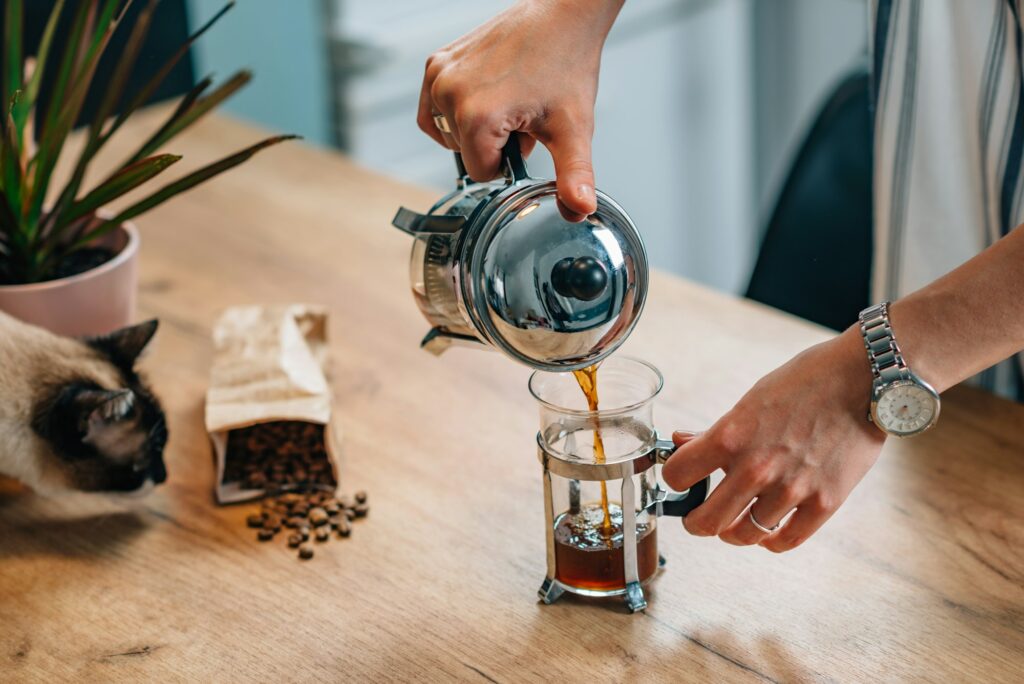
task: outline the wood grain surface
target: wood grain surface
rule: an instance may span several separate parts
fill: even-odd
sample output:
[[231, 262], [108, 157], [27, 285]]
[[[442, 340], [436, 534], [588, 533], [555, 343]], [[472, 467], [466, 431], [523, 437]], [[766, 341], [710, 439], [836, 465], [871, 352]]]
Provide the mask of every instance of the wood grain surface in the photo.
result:
[[[546, 607], [534, 595], [545, 571], [540, 471], [533, 444], [538, 417], [526, 389], [527, 371], [495, 353], [455, 350], [437, 359], [417, 348], [426, 328], [408, 290], [409, 238], [388, 225], [398, 204], [424, 210], [438, 196], [365, 171], [337, 155], [293, 143], [265, 152], [251, 163], [142, 217], [140, 317], [159, 316], [162, 326], [144, 367], [169, 413], [168, 482], [145, 499], [42, 498], [26, 493], [0, 494], [0, 679], [7, 681], [555, 681], [1021, 681], [1024, 677], [1024, 408], [962, 387], [947, 393], [939, 427], [919, 439], [888, 443], [881, 459], [831, 522], [803, 547], [783, 555], [688, 536], [674, 520], [664, 519], [659, 541], [669, 566], [655, 583], [646, 614], [628, 615], [619, 601], [604, 604], [570, 598]], [[213, 466], [202, 420], [212, 322], [229, 304], [318, 302], [331, 309], [332, 386], [343, 429], [343, 489], [368, 489], [372, 508], [350, 539], [321, 547], [312, 561], [300, 563], [282, 540], [260, 545], [243, 522], [253, 506], [217, 507], [213, 501]], [[644, 317], [624, 350], [660, 366], [667, 382], [655, 412], [660, 429], [706, 427], [763, 374], [829, 333], [783, 314], [656, 273]], [[262, 132], [224, 117], [202, 123], [172, 147], [193, 167], [258, 138]], [[110, 161], [124, 154], [166, 111], [155, 109], [113, 139]]]

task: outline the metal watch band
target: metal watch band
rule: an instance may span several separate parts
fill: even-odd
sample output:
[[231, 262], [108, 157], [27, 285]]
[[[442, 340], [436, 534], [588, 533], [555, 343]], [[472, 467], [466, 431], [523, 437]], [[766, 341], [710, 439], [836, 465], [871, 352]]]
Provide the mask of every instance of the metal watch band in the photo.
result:
[[892, 331], [888, 313], [889, 302], [885, 301], [862, 311], [860, 315], [860, 328], [864, 341], [874, 378], [885, 384], [909, 377], [909, 370], [903, 358], [901, 351]]

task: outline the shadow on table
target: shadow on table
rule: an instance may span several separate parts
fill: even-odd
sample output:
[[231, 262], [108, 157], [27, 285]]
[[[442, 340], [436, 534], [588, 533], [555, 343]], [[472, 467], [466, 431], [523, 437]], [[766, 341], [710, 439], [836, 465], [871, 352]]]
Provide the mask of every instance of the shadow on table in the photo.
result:
[[112, 554], [135, 538], [149, 526], [139, 514], [132, 512], [119, 512], [87, 515], [82, 517], [50, 518], [36, 514], [22, 515], [8, 502], [0, 508], [0, 560], [13, 557], [43, 555], [66, 556], [103, 556]]
[[[724, 629], [702, 629], [685, 636], [689, 644], [705, 651], [709, 665], [715, 665], [715, 670], [745, 671], [755, 676], [769, 681], [788, 682], [801, 682], [820, 681], [825, 675], [801, 664], [799, 651], [771, 636], [763, 636], [752, 639], [737, 638], [731, 631]], [[687, 645], [687, 650], [692, 651]]]
[[[601, 600], [565, 595], [553, 606], [537, 606], [540, 611], [526, 642], [541, 653], [563, 629], [576, 634], [575, 652], [564, 654], [567, 658], [593, 659], [607, 669], [609, 659], [619, 660], [620, 674], [638, 669], [663, 668], [688, 674], [696, 681], [721, 681], [748, 677], [753, 680], [791, 682], [819, 681], [825, 676], [802, 663], [803, 655], [795, 645], [789, 645], [771, 635], [740, 635], [725, 627], [707, 627], [687, 628], [673, 622], [670, 616], [651, 610], [639, 615], [629, 615], [619, 597]], [[595, 629], [594, 625], [605, 623], [617, 636], [611, 637], [605, 629]], [[648, 589], [648, 598], [656, 605], [656, 590]]]

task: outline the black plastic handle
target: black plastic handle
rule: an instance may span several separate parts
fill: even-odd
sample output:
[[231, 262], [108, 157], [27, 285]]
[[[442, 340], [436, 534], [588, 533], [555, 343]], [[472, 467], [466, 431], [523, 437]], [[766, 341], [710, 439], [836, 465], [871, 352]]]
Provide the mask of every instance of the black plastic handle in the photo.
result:
[[709, 488], [709, 478], [705, 478], [689, 488], [685, 493], [669, 492], [661, 502], [661, 515], [683, 517], [702, 504], [706, 499]]
[[508, 173], [511, 177], [512, 182], [516, 182], [522, 180], [530, 178], [521, 150], [519, 142], [519, 134], [514, 131], [509, 134], [508, 139], [503, 149], [503, 158], [507, 167]]
[[458, 178], [461, 180], [469, 179], [469, 176], [464, 164], [461, 153], [457, 151], [454, 153], [454, 157], [458, 175]]
[[[522, 155], [517, 132], [513, 131], [509, 135], [508, 139], [503, 149], [502, 161], [504, 166], [503, 172], [513, 183], [530, 178]], [[461, 153], [456, 151], [454, 157], [459, 179], [465, 181], [471, 181], [465, 166]]]

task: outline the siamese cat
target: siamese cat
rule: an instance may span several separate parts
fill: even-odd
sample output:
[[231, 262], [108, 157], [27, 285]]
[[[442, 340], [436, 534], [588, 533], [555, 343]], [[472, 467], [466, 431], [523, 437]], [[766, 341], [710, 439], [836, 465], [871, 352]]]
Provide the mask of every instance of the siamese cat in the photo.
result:
[[39, 492], [50, 495], [70, 490], [94, 492], [132, 492], [167, 479], [162, 455], [167, 439], [165, 418], [158, 401], [134, 370], [135, 361], [154, 335], [158, 324], [155, 319], [99, 337], [79, 339], [62, 337], [20, 321], [0, 312], [0, 474], [16, 478]]

